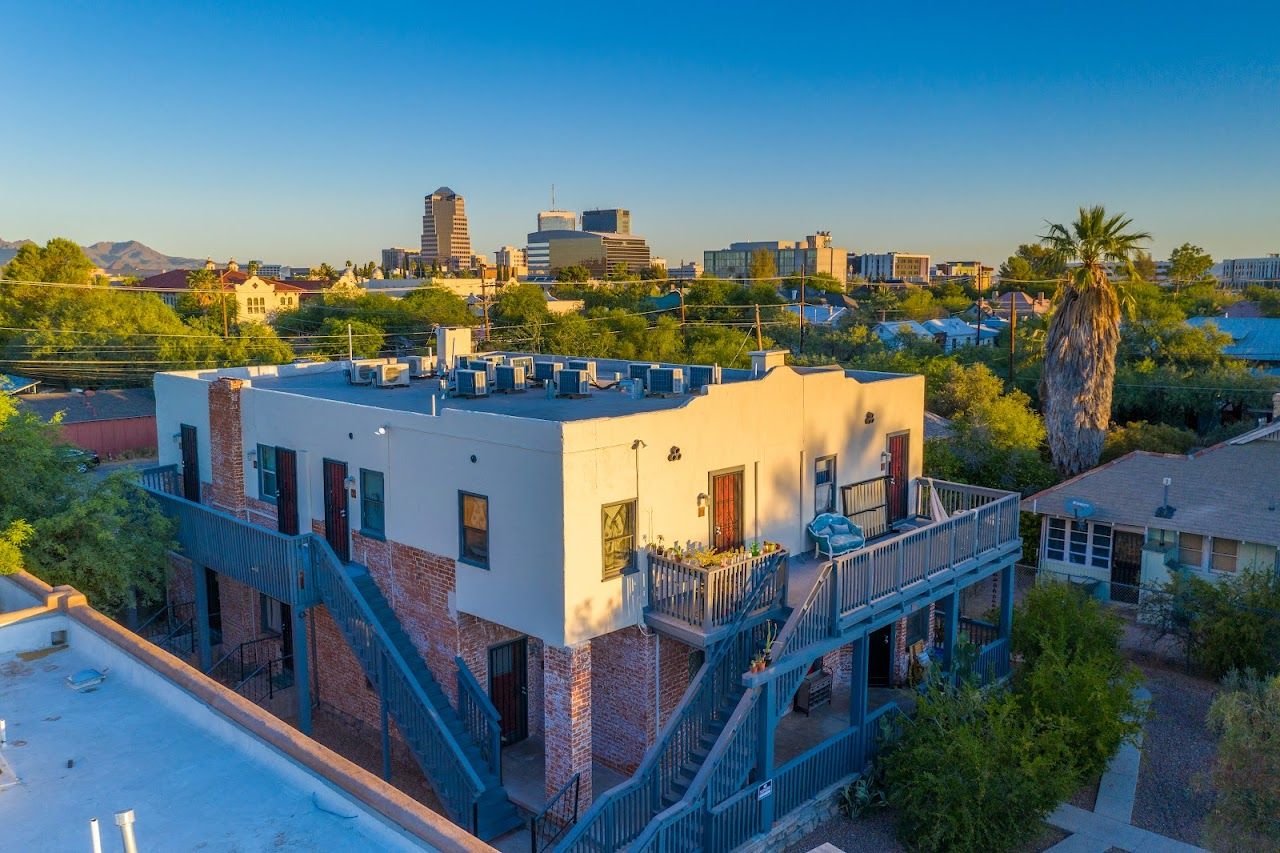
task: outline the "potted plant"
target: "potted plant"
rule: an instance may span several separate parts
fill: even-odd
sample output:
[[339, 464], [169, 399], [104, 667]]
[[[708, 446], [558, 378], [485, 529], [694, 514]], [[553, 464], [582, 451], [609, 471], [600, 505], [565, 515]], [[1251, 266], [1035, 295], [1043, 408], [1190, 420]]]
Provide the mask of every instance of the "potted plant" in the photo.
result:
[[770, 622], [767, 630], [766, 639], [762, 653], [762, 657], [765, 662], [771, 664], [772, 662], [772, 648], [777, 637], [776, 623]]

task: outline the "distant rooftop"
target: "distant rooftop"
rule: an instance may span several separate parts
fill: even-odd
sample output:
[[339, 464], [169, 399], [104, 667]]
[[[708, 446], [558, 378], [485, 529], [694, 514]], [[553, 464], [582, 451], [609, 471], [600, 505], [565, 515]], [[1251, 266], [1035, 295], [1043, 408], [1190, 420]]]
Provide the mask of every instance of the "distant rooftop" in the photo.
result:
[[46, 422], [59, 412], [63, 412], [63, 424], [154, 416], [156, 408], [154, 394], [150, 387], [79, 392], [64, 392], [24, 395], [18, 399], [22, 407], [34, 413]]
[[[7, 743], [0, 751], [0, 810], [5, 850], [89, 850], [89, 819], [97, 817], [106, 850], [121, 849], [114, 814], [133, 809], [138, 847], [143, 850], [384, 850], [479, 849], [462, 831], [404, 795], [93, 611], [69, 586], [51, 590], [29, 575], [0, 578], [0, 705], [6, 724]], [[105, 679], [86, 689], [72, 689], [69, 678], [79, 681], [86, 671], [97, 671]]]

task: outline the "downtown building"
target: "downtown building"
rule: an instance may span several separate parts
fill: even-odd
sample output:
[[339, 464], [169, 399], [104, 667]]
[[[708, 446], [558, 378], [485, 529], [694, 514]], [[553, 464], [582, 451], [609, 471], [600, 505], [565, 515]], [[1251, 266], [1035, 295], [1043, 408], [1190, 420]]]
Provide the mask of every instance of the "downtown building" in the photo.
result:
[[871, 282], [887, 282], [919, 284], [928, 284], [930, 280], [930, 255], [895, 252], [857, 255], [856, 274]]
[[539, 278], [553, 277], [562, 269], [572, 266], [582, 266], [599, 279], [619, 270], [635, 274], [652, 265], [651, 251], [643, 237], [631, 234], [631, 213], [624, 209], [596, 209], [582, 212], [582, 230], [571, 228], [546, 228], [545, 225], [564, 225], [573, 222], [573, 214], [561, 211], [542, 212], [538, 216], [539, 230], [527, 235], [526, 261], [529, 276]]
[[422, 222], [421, 261], [427, 267], [453, 270], [470, 268], [472, 264], [472, 251], [463, 197], [447, 187], [441, 187], [424, 199], [424, 214]]
[[830, 232], [818, 232], [799, 241], [763, 241], [731, 243], [727, 249], [705, 251], [703, 267], [707, 275], [723, 279], [745, 280], [749, 277], [752, 254], [763, 249], [773, 254], [776, 272], [779, 277], [821, 274], [830, 276], [841, 282], [845, 281], [849, 254], [848, 250], [832, 246]]
[[1273, 253], [1263, 257], [1222, 260], [1220, 281], [1224, 286], [1241, 289], [1252, 284], [1260, 284], [1272, 286], [1280, 286], [1280, 253]]

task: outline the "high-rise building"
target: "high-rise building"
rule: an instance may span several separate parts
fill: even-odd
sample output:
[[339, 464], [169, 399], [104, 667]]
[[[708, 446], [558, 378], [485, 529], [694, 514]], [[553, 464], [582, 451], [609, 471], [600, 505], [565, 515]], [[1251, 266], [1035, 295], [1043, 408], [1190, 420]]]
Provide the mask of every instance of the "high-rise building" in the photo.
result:
[[533, 232], [528, 235], [527, 261], [530, 275], [540, 277], [553, 276], [564, 267], [583, 266], [594, 276], [602, 277], [620, 269], [630, 273], [637, 273], [650, 265], [651, 252], [643, 238], [636, 235], [565, 230]]
[[857, 269], [859, 275], [871, 282], [903, 282], [919, 284], [929, 284], [930, 256], [926, 255], [894, 252], [876, 254], [863, 254], [859, 256]]
[[454, 267], [470, 265], [472, 252], [463, 197], [447, 187], [441, 187], [433, 193], [425, 197], [421, 249], [423, 262], [429, 266]]
[[545, 231], [566, 230], [571, 231], [577, 228], [576, 214], [572, 211], [554, 210], [540, 212], [537, 217], [537, 231]]
[[583, 211], [582, 218], [582, 230], [590, 232], [620, 234], [626, 235], [631, 233], [631, 215], [629, 210], [621, 209], [597, 209]]
[[846, 277], [848, 250], [831, 246], [830, 232], [819, 232], [800, 241], [764, 241], [731, 243], [728, 249], [704, 251], [704, 267], [709, 276], [727, 279], [745, 279], [749, 277], [752, 255], [759, 250], [770, 251], [774, 257], [776, 273], [779, 277], [820, 274], [829, 275], [843, 283]]
[[418, 255], [418, 250], [406, 247], [392, 247], [381, 250], [382, 266], [385, 275], [391, 276], [398, 272], [407, 276], [412, 272], [412, 258]]

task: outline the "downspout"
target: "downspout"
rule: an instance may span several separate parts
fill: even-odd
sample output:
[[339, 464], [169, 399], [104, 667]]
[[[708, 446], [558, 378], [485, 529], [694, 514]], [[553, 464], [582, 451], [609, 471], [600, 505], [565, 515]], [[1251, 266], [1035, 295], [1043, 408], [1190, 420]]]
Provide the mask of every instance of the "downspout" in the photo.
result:
[[656, 743], [660, 730], [660, 669], [661, 665], [660, 640], [660, 636], [655, 630], [654, 634], [655, 654], [654, 685], [655, 690], [654, 709], [655, 713], [654, 732], [654, 742]]

